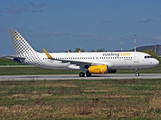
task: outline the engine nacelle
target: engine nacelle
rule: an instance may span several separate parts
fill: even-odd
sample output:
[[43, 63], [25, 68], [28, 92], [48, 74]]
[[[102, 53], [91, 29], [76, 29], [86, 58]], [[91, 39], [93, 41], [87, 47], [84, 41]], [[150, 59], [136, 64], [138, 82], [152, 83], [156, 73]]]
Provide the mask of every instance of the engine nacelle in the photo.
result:
[[94, 74], [99, 74], [112, 73], [116, 73], [117, 70], [115, 69], [108, 69], [108, 66], [106, 65], [97, 65], [95, 66], [90, 66], [88, 69], [89, 73]]
[[103, 74], [108, 73], [108, 66], [106, 65], [97, 65], [95, 66], [90, 66], [88, 69], [89, 73], [96, 74]]

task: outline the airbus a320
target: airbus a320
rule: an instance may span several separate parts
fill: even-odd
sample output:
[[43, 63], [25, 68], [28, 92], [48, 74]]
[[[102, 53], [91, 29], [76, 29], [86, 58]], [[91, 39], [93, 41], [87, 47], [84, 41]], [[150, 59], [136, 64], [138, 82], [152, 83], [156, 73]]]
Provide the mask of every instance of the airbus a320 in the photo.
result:
[[34, 66], [51, 69], [71, 69], [82, 70], [79, 74], [80, 78], [85, 76], [90, 77], [92, 73], [93, 74], [115, 73], [117, 69], [135, 69], [136, 71], [136, 76], [140, 76], [139, 75], [138, 69], [143, 68], [149, 68], [157, 66], [159, 63], [159, 61], [150, 55], [146, 53], [140, 52], [84, 52], [64, 53], [48, 53], [44, 48], [44, 53], [40, 53], [34, 50], [30, 45], [19, 32], [15, 29], [11, 29], [9, 30], [14, 50], [15, 54], [16, 55], [4, 56], [4, 57], [10, 60]]

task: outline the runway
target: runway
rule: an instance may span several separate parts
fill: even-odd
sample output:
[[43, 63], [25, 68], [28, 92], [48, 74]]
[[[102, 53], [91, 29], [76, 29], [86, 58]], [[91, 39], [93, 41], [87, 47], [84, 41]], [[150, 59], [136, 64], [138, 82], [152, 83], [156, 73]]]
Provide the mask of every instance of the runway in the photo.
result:
[[23, 80], [21, 81], [28, 80], [100, 80], [117, 79], [161, 79], [161, 74], [141, 74], [140, 76], [136, 76], [133, 74], [111, 74], [93, 75], [90, 77], [80, 77], [76, 74], [71, 74], [69, 75], [5, 75], [0, 76], [0, 81], [18, 81], [16, 80], [20, 81]]

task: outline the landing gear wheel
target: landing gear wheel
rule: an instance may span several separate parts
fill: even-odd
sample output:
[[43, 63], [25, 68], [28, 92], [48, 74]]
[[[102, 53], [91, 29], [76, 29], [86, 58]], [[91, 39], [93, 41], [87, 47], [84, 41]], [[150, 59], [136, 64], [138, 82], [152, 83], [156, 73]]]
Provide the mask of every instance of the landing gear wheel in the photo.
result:
[[140, 74], [138, 73], [136, 73], [135, 76], [140, 76]]
[[86, 76], [89, 77], [91, 76], [91, 72], [90, 74], [89, 71], [86, 71]]
[[82, 72], [80, 72], [79, 75], [79, 77], [84, 77], [86, 75]]

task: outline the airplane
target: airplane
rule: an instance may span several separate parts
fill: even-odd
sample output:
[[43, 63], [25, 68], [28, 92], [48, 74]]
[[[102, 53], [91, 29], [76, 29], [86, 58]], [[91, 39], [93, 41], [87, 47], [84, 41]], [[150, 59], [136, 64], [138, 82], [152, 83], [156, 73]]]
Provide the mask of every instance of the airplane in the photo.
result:
[[17, 62], [26, 64], [39, 67], [51, 69], [71, 69], [82, 70], [79, 74], [80, 77], [84, 77], [85, 75], [90, 78], [91, 74], [97, 74], [114, 73], [119, 69], [135, 69], [136, 72], [135, 75], [138, 76], [140, 75], [138, 69], [143, 68], [149, 68], [157, 66], [159, 63], [159, 61], [150, 55], [146, 53], [134, 51], [132, 52], [88, 52], [60, 53], [48, 53], [44, 48], [43, 50], [44, 52], [42, 53], [35, 51], [31, 46], [24, 38], [16, 29], [9, 29], [9, 31], [11, 38], [15, 54], [16, 55], [4, 56], [4, 57], [10, 60], [16, 61]]

